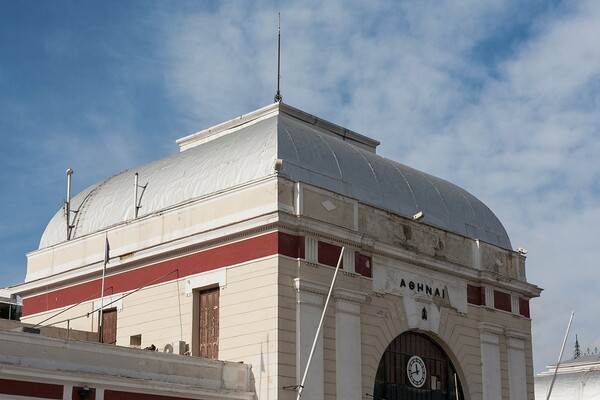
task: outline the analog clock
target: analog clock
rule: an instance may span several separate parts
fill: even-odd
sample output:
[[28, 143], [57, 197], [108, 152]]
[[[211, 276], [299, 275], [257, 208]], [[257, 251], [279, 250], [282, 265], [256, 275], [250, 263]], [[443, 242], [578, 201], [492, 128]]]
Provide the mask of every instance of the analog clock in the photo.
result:
[[415, 387], [418, 388], [422, 387], [424, 385], [426, 378], [426, 367], [424, 361], [418, 356], [412, 356], [409, 360], [407, 364], [407, 374], [409, 382]]

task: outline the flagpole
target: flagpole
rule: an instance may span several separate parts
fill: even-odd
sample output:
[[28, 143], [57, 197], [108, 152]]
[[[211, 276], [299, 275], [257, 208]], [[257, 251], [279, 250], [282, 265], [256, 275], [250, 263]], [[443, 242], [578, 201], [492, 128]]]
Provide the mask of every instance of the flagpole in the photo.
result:
[[297, 400], [300, 400], [304, 387], [308, 372], [317, 343], [323, 324], [327, 310], [329, 301], [333, 290], [336, 279], [337, 274], [343, 259], [343, 254], [346, 247], [342, 247], [337, 265], [333, 276], [329, 290], [323, 310], [316, 334], [311, 348], [307, 362], [302, 379], [301, 383], [298, 387]]
[[101, 293], [101, 304], [99, 312], [98, 330], [99, 336], [99, 342], [102, 343], [103, 341], [102, 323], [103, 315], [104, 296], [105, 286], [105, 278], [106, 266], [109, 260], [109, 254], [110, 248], [107, 235], [107, 232], [105, 232], [105, 243], [104, 260], [102, 276]]
[[572, 311], [569, 321], [568, 325], [562, 345], [559, 355], [558, 359], [550, 386], [548, 390], [546, 399], [549, 400], [550, 398], [557, 374], [562, 357], [564, 350], [568, 337], [572, 322], [574, 314], [574, 311]]

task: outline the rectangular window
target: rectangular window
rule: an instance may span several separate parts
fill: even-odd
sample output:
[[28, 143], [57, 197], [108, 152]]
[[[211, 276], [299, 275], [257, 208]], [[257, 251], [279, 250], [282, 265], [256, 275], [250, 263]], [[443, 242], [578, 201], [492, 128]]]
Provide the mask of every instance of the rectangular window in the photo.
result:
[[497, 309], [509, 312], [511, 312], [511, 298], [510, 294], [494, 290], [494, 307]]
[[485, 288], [473, 285], [467, 284], [467, 300], [469, 304], [478, 305], [486, 305]]
[[365, 255], [355, 252], [355, 271], [363, 276], [372, 277], [372, 261], [370, 256]]
[[529, 304], [529, 300], [524, 298], [520, 298], [519, 301], [519, 307], [520, 315], [521, 315], [527, 318], [530, 318], [530, 311]]
[[[318, 241], [318, 262], [329, 266], [336, 267], [339, 259], [342, 247], [338, 246], [329, 243]], [[343, 261], [340, 266], [340, 269], [343, 269]]]

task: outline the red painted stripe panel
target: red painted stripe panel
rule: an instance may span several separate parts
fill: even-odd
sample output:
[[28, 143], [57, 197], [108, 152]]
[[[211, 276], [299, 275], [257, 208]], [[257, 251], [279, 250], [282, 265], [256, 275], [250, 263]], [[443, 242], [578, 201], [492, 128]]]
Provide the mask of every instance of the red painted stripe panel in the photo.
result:
[[63, 399], [63, 386], [61, 385], [48, 384], [44, 383], [20, 381], [8, 379], [0, 379], [0, 394], [19, 396], [36, 397], [46, 399]]
[[287, 234], [288, 233], [279, 232], [279, 246], [278, 253], [287, 256], [294, 258], [304, 258], [304, 237]]
[[520, 315], [521, 315], [527, 318], [530, 318], [530, 313], [529, 300], [524, 298], [520, 298], [519, 301]]
[[485, 296], [485, 288], [468, 284], [467, 285], [467, 300], [469, 304], [477, 305], [482, 306], [480, 305], [485, 305], [486, 301]]
[[141, 393], [128, 392], [109, 390], [104, 390], [104, 399], [107, 400], [188, 400], [191, 398], [176, 397], [160, 395], [145, 394]]
[[[336, 267], [339, 259], [342, 247], [332, 244], [325, 242], [318, 241], [318, 262], [329, 266]], [[343, 261], [340, 265], [340, 269], [343, 269]]]
[[371, 269], [372, 262], [371, 257], [357, 252], [355, 254], [355, 271], [363, 276], [372, 277], [372, 267]]
[[511, 312], [511, 298], [510, 294], [494, 290], [494, 307], [497, 309], [509, 312]]
[[[278, 254], [280, 245], [279, 237], [282, 233], [275, 232], [229, 244], [171, 260], [118, 274], [105, 277], [105, 295], [130, 291], [149, 284], [156, 284], [195, 274], [268, 256]], [[25, 316], [71, 305], [90, 299], [100, 297], [101, 287], [101, 278], [66, 288], [23, 299], [23, 315]]]

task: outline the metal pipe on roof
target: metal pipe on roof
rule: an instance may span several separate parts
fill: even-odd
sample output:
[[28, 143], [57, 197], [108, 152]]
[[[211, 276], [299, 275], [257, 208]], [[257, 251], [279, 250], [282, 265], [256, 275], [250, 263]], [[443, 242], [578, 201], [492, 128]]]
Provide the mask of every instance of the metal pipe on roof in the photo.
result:
[[137, 172], [134, 175], [134, 218], [136, 218], [137, 220], [138, 214], [138, 209], [139, 211], [138, 202], [138, 180], [139, 176]]
[[70, 223], [70, 211], [71, 189], [71, 177], [73, 173], [73, 171], [70, 167], [66, 170], [67, 180], [67, 191], [65, 204], [66, 224], [66, 240], [70, 239], [71, 224]]

